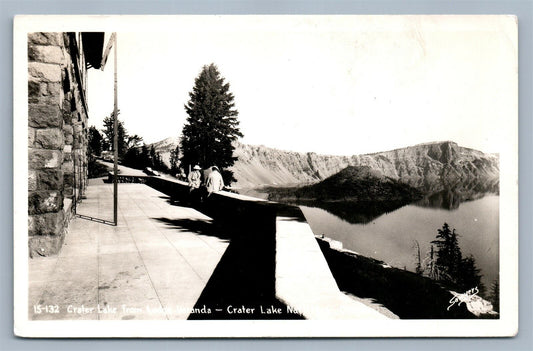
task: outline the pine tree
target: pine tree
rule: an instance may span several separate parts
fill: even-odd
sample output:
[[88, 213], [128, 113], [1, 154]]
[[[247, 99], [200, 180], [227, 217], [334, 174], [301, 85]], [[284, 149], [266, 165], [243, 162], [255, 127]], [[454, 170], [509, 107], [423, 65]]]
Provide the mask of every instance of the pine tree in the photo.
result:
[[472, 289], [477, 287], [479, 291], [479, 295], [484, 295], [485, 291], [485, 288], [481, 281], [482, 275], [480, 274], [480, 270], [476, 266], [474, 257], [471, 255], [462, 259], [460, 270], [457, 276], [456, 281], [457, 285], [464, 291]]
[[141, 162], [140, 156], [140, 152], [139, 148], [135, 147], [130, 147], [125, 154], [122, 163], [126, 166], [134, 168], [141, 169], [143, 168]]
[[139, 157], [140, 161], [139, 162], [141, 166], [141, 168], [149, 167], [153, 167], [152, 166], [150, 158], [150, 150], [149, 150], [147, 145], [145, 144], [142, 145], [141, 150]]
[[481, 281], [482, 277], [480, 270], [476, 266], [475, 259], [471, 254], [463, 259], [461, 250], [458, 243], [458, 235], [455, 229], [451, 229], [447, 223], [444, 223], [442, 229], [438, 229], [437, 239], [431, 242], [437, 246], [436, 255], [437, 257], [435, 262], [438, 279], [447, 281], [453, 283], [461, 290], [466, 291], [477, 287], [481, 296], [485, 293], [485, 288]]
[[128, 149], [133, 148], [138, 148], [141, 144], [143, 142], [143, 138], [140, 136], [136, 134], [135, 135], [129, 136], [127, 138], [127, 147]]
[[[118, 133], [117, 146], [119, 159], [121, 159], [125, 154], [128, 148], [128, 134], [124, 126], [123, 122], [119, 120], [117, 126]], [[113, 150], [114, 140], [114, 113], [111, 113], [109, 116], [105, 117], [103, 121], [104, 125], [105, 143], [109, 150]]]
[[180, 163], [179, 158], [180, 151], [179, 146], [178, 144], [175, 149], [170, 152], [170, 171], [172, 174], [176, 174], [179, 170]]
[[455, 283], [457, 280], [458, 275], [461, 268], [462, 260], [462, 256], [460, 248], [458, 244], [456, 229], [451, 230], [448, 224], [444, 222], [442, 229], [438, 229], [437, 240], [431, 242], [437, 246], [437, 255], [436, 264], [441, 272], [441, 279], [448, 280]]
[[89, 129], [88, 144], [88, 151], [89, 155], [95, 154], [93, 155], [97, 156], [100, 156], [102, 151], [102, 141], [103, 139], [99, 131], [93, 126], [92, 125]]
[[157, 156], [156, 151], [154, 145], [151, 145], [149, 153], [150, 163], [150, 167], [154, 168], [155, 169], [157, 165]]
[[188, 117], [182, 131], [181, 146], [182, 153], [181, 162], [186, 167], [198, 164], [203, 168], [215, 165], [221, 169], [226, 185], [234, 180], [232, 172], [226, 169], [233, 165], [237, 158], [233, 156], [234, 147], [232, 143], [243, 136], [238, 127], [239, 123], [237, 119], [238, 112], [235, 107], [233, 94], [229, 92], [229, 83], [225, 83], [214, 63], [203, 67], [200, 75], [196, 78], [193, 90], [189, 93], [190, 99], [185, 106]]
[[423, 262], [424, 262], [424, 266], [423, 271], [425, 275], [431, 279], [436, 280], [441, 280], [441, 276], [443, 275], [442, 270], [437, 264], [437, 255], [433, 245], [431, 245], [430, 250], [427, 254]]
[[166, 165], [163, 161], [161, 156], [159, 152], [156, 152], [155, 148], [152, 144], [151, 148], [150, 153], [152, 161], [152, 165], [153, 169], [160, 171], [166, 172], [168, 171], [168, 167]]

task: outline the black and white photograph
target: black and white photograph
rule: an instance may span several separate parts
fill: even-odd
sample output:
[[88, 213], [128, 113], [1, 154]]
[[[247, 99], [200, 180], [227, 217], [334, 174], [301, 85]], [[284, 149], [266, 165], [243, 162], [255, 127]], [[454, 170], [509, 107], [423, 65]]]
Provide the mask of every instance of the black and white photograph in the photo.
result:
[[517, 18], [509, 15], [315, 15], [45, 16], [16, 16], [14, 23], [14, 154], [15, 334], [27, 337], [373, 337], [420, 336], [514, 336], [518, 327], [518, 45]]

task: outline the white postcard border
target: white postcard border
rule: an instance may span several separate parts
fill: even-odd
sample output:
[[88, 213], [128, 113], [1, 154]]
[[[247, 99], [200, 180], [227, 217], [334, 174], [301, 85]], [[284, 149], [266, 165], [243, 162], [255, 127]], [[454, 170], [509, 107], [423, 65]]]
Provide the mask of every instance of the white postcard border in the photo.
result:
[[[199, 20], [200, 15], [186, 16], [16, 16], [14, 30], [14, 187], [14, 299], [15, 335], [29, 337], [374, 337], [419, 336], [426, 337], [479, 336], [514, 336], [518, 329], [518, 100], [516, 104], [516, 118], [502, 121], [502, 126], [509, 142], [502, 146], [500, 157], [500, 260], [501, 314], [499, 320], [419, 320], [369, 321], [358, 320], [340, 321], [169, 321], [29, 321], [27, 312], [28, 284], [27, 209], [27, 33], [35, 31], [137, 31], [140, 19], [148, 30], [159, 31], [176, 20]], [[221, 20], [234, 19], [238, 22], [240, 16], [202, 16]], [[515, 23], [514, 32], [516, 38], [516, 17], [506, 16], [506, 21]], [[289, 16], [278, 16], [284, 20]]]

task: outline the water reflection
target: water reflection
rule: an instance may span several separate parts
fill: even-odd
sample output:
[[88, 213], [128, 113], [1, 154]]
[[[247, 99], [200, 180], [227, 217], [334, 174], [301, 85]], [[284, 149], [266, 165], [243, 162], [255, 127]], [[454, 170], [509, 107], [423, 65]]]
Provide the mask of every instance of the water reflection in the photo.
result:
[[338, 217], [343, 220], [353, 224], [365, 224], [371, 222], [382, 215], [397, 210], [408, 203], [391, 201], [385, 202], [359, 202], [343, 201], [331, 202], [309, 201], [300, 201], [297, 205], [320, 208]]
[[[410, 203], [406, 202], [398, 201], [363, 202], [339, 201], [299, 201], [296, 205], [320, 208], [352, 224], [365, 224], [373, 221], [382, 215], [392, 212]], [[459, 183], [429, 194], [425, 196], [421, 199], [410, 204], [415, 206], [427, 208], [450, 210], [457, 210], [462, 203], [477, 200], [489, 195], [499, 195], [499, 181], [493, 182], [481, 182]]]
[[471, 192], [474, 193], [491, 193], [499, 195], [499, 179], [489, 178], [473, 178], [469, 179], [465, 179], [452, 181], [448, 180], [444, 180], [434, 181], [425, 179], [407, 180], [406, 183], [416, 188], [425, 194], [433, 194], [449, 190], [466, 194]]
[[453, 210], [458, 209], [461, 203], [480, 199], [490, 194], [499, 195], [499, 182], [495, 181], [496, 182], [487, 182], [485, 183], [479, 182], [467, 184], [457, 184], [426, 196], [422, 199], [412, 204], [414, 205], [424, 207], [440, 209]]
[[417, 242], [423, 258], [430, 252], [430, 245], [437, 235], [437, 229], [441, 228], [444, 222], [450, 224], [459, 234], [459, 244], [465, 257], [472, 254], [475, 258], [477, 267], [481, 269], [485, 286], [489, 287], [494, 280], [498, 278], [499, 248], [499, 195], [488, 195], [476, 200], [463, 202], [457, 209], [453, 210], [439, 208], [425, 207], [418, 205], [410, 204], [368, 221], [372, 216], [368, 217], [356, 224], [357, 216], [341, 217], [323, 208], [301, 206], [307, 221], [316, 235], [324, 235], [332, 239], [342, 242], [345, 248], [357, 252], [363, 256], [370, 257], [383, 261], [394, 267], [403, 268], [415, 272], [416, 252]]

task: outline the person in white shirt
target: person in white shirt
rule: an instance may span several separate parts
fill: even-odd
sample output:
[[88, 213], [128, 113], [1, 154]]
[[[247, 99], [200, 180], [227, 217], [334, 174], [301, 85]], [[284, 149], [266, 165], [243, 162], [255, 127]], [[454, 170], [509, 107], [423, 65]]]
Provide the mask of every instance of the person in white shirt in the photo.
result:
[[196, 189], [200, 188], [201, 182], [201, 174], [200, 172], [201, 168], [199, 165], [195, 165], [192, 171], [189, 173], [188, 178], [189, 188], [190, 192], [194, 191], [194, 189]]
[[213, 193], [221, 190], [224, 188], [224, 184], [222, 176], [217, 166], [213, 166], [210, 173], [209, 174], [207, 179], [206, 184], [208, 195], [209, 196]]
[[192, 205], [202, 201], [203, 199], [201, 186], [202, 182], [201, 168], [199, 165], [195, 165], [192, 170], [189, 174], [187, 178], [189, 187], [189, 201]]

